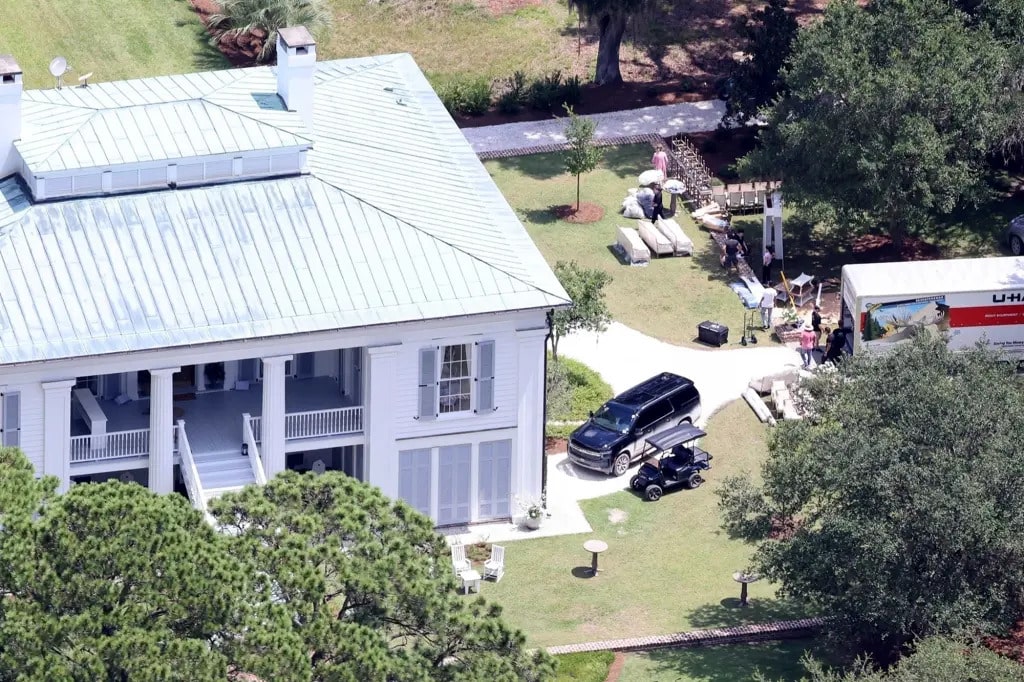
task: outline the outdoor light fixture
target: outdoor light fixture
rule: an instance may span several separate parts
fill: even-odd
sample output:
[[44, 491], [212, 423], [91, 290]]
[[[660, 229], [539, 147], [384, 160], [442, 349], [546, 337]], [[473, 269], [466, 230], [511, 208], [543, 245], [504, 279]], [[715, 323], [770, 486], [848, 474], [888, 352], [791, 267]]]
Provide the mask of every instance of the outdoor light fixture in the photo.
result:
[[248, 443], [243, 442], [241, 446], [241, 452], [242, 456], [248, 457], [249, 452], [249, 448]]

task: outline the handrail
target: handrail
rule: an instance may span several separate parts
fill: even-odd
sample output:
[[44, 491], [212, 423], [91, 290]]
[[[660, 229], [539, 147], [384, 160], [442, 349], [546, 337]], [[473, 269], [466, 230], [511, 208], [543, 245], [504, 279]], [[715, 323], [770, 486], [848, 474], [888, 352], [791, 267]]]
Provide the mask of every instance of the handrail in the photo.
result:
[[[148, 455], [150, 447], [149, 438], [150, 428], [109, 432], [103, 435], [87, 435], [70, 437], [70, 461], [74, 463], [128, 457]], [[100, 447], [93, 447], [98, 442]]]
[[285, 440], [316, 437], [343, 435], [363, 432], [363, 405], [337, 408], [285, 413]]
[[243, 441], [247, 446], [250, 465], [257, 485], [265, 485], [267, 481], [266, 475], [254, 433], [252, 427], [251, 422], [253, 418], [247, 413], [243, 413], [242, 417], [243, 431]]
[[204, 493], [185, 429], [185, 420], [177, 420], [180, 463], [180, 471], [189, 497], [193, 507], [205, 514], [208, 511]]

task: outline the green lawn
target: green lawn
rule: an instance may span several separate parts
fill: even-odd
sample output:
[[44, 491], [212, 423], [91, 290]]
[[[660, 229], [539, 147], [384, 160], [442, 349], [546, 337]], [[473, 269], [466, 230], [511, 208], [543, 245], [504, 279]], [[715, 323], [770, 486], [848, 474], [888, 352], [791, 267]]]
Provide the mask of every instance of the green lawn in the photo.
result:
[[[713, 468], [707, 475], [708, 483], [696, 491], [678, 490], [651, 504], [631, 493], [622, 492], [581, 503], [594, 533], [512, 542], [506, 546], [506, 574], [500, 583], [484, 585], [484, 597], [501, 605], [508, 623], [525, 631], [530, 647], [656, 634], [799, 616], [794, 608], [775, 599], [772, 585], [757, 582], [751, 586], [752, 607], [742, 610], [734, 607], [739, 591], [730, 575], [748, 564], [751, 547], [728, 538], [721, 529], [714, 487], [727, 476], [744, 470], [755, 471], [765, 455], [766, 429], [743, 401], [737, 401], [713, 416], [702, 446], [714, 455]], [[581, 545], [589, 538], [605, 539], [610, 549], [600, 557], [602, 572], [597, 578], [585, 578], [590, 558]]]
[[759, 671], [769, 680], [780, 682], [798, 682], [805, 673], [801, 660], [803, 653], [809, 649], [814, 652], [814, 640], [791, 641], [759, 643], [699, 648], [668, 649], [631, 654], [627, 658], [618, 682], [752, 682], [755, 672]]
[[558, 666], [555, 682], [604, 682], [614, 658], [614, 653], [607, 651], [570, 654], [557, 656]]
[[[582, 179], [582, 200], [603, 205], [606, 214], [600, 222], [586, 225], [576, 225], [556, 219], [549, 209], [553, 206], [575, 201], [575, 179], [562, 171], [560, 154], [542, 154], [488, 161], [485, 165], [548, 261], [575, 260], [583, 265], [604, 270], [614, 277], [607, 290], [608, 305], [615, 320], [663, 340], [679, 344], [694, 343], [697, 324], [708, 319], [719, 321], [735, 329], [742, 325], [743, 308], [737, 296], [725, 284], [730, 280], [718, 264], [718, 253], [707, 233], [699, 231], [686, 212], [681, 210], [676, 218], [695, 244], [694, 256], [657, 259], [645, 267], [632, 267], [621, 263], [609, 247], [615, 242], [616, 226], [631, 226], [637, 222], [620, 216], [621, 202], [628, 188], [636, 186], [636, 176], [650, 165], [651, 146], [642, 144], [605, 148], [602, 166]], [[738, 346], [740, 334], [734, 334], [730, 346]]]
[[26, 88], [53, 88], [54, 82], [47, 69], [51, 59], [58, 55], [66, 57], [73, 70], [68, 79], [68, 84], [77, 84], [77, 76], [91, 71], [95, 82], [223, 68], [227, 66], [220, 53], [209, 46], [204, 31], [187, 0], [3, 0], [3, 26], [0, 32], [0, 54], [13, 54], [25, 72]]

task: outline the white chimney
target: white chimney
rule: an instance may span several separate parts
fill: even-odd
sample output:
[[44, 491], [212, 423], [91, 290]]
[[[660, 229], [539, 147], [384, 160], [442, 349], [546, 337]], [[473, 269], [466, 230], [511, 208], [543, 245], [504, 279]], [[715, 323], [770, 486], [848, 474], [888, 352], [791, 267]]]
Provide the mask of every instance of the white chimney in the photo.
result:
[[277, 91], [289, 110], [298, 112], [302, 117], [308, 129], [313, 130], [313, 110], [314, 74], [316, 66], [316, 42], [304, 26], [283, 28], [278, 31], [277, 46]]
[[20, 170], [21, 160], [13, 143], [21, 138], [21, 102], [23, 87], [23, 72], [12, 55], [0, 55], [0, 179]]

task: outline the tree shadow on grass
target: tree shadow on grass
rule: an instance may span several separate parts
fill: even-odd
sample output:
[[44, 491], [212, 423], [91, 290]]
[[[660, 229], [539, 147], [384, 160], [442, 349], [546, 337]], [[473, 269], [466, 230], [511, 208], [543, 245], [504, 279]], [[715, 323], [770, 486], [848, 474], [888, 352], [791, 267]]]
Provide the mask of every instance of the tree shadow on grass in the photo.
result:
[[538, 180], [549, 180], [560, 176], [566, 173], [563, 163], [561, 151], [500, 158], [495, 160], [499, 167], [504, 170], [520, 174]]
[[801, 679], [806, 672], [801, 660], [806, 650], [812, 653], [821, 645], [814, 639], [802, 639], [702, 647], [655, 650], [642, 654], [649, 660], [648, 669], [654, 679], [690, 679], [711, 682], [741, 682], [753, 680], [757, 672], [763, 674], [765, 679], [782, 682], [795, 682]]
[[623, 199], [626, 195], [628, 188], [636, 187], [640, 173], [651, 168], [650, 161], [653, 149], [649, 144], [639, 143], [641, 144], [620, 145], [605, 147], [602, 165], [605, 169], [627, 182], [623, 185], [622, 192]]
[[770, 589], [754, 582], [749, 588], [749, 606], [739, 608], [740, 585], [735, 585], [735, 595], [723, 599], [718, 602], [704, 604], [691, 611], [688, 615], [688, 621], [697, 629], [707, 628], [728, 627], [748, 624], [797, 619], [808, 617], [810, 609], [795, 602], [772, 597], [759, 599], [759, 591]]
[[562, 222], [567, 226], [569, 224], [559, 220], [555, 213], [557, 206], [552, 205], [542, 209], [529, 209], [522, 211], [522, 216], [525, 221], [535, 225], [547, 225]]

